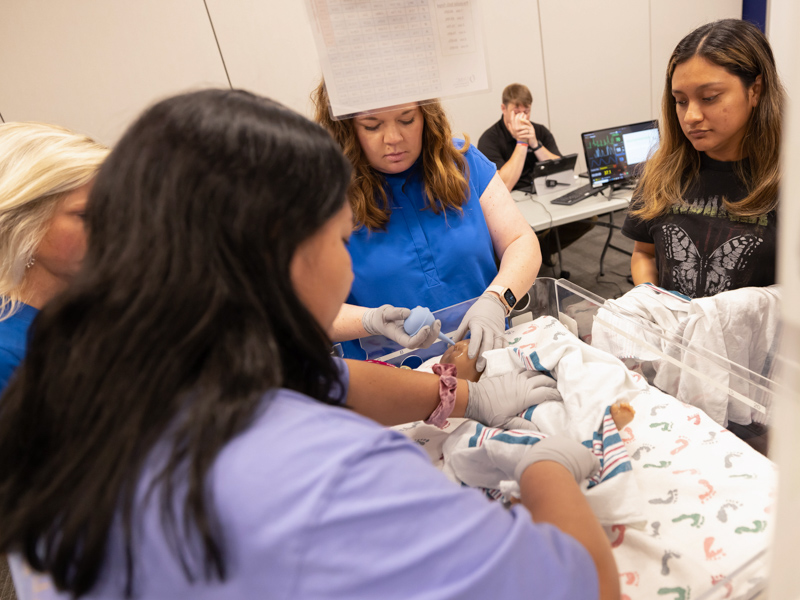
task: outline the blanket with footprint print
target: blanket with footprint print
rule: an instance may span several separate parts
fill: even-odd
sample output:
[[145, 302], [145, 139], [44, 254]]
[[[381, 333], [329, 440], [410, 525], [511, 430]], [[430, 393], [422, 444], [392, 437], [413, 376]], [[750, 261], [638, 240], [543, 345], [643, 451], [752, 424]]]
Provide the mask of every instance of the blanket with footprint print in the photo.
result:
[[[594, 488], [626, 486], [625, 498], [618, 496], [620, 505], [630, 505], [619, 513], [619, 523], [600, 513], [620, 571], [623, 599], [654, 598], [685, 600], [698, 597], [769, 545], [769, 524], [777, 478], [773, 463], [723, 428], [698, 409], [682, 403], [652, 387], [616, 359], [581, 342], [553, 317], [544, 317], [506, 331], [509, 348], [495, 353], [506, 353], [508, 358], [496, 360], [488, 369], [498, 373], [512, 363], [546, 372], [555, 378], [564, 404], [544, 403], [522, 417], [530, 421], [530, 429], [544, 434], [565, 433], [583, 442], [587, 430], [613, 435], [606, 417], [608, 405], [619, 400], [630, 402], [637, 414], [619, 434], [626, 451], [633, 488], [626, 477], [613, 477]], [[450, 433], [474, 429], [461, 446], [476, 435], [500, 444], [507, 437], [468, 421], [455, 419], [442, 431], [418, 422], [397, 428], [425, 447], [436, 465], [448, 472], [443, 449]], [[730, 584], [724, 595], [733, 597], [744, 591]], [[506, 485], [492, 495], [513, 494], [513, 486]], [[516, 423], [517, 437], [538, 434], [520, 429]], [[419, 368], [426, 370], [434, 360]], [[449, 448], [458, 444], [451, 439]]]

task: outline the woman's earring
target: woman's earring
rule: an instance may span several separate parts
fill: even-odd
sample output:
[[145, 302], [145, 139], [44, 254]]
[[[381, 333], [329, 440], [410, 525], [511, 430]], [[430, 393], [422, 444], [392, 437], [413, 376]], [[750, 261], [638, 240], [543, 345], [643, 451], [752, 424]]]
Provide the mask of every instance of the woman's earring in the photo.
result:
[[35, 263], [35, 259], [36, 258], [32, 257], [27, 261], [26, 265], [26, 269], [30, 269]]

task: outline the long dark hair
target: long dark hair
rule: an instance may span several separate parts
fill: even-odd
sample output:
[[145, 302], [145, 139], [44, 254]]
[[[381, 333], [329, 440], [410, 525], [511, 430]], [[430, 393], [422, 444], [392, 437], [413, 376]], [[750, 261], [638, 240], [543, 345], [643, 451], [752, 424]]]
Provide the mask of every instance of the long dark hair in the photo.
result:
[[683, 196], [700, 172], [700, 156], [682, 130], [675, 109], [675, 103], [672, 93], [672, 79], [677, 66], [697, 55], [721, 67], [740, 79], [745, 89], [749, 90], [761, 75], [761, 91], [758, 103], [751, 114], [742, 143], [742, 155], [747, 157], [749, 170], [745, 171], [742, 163], [736, 164], [737, 174], [748, 190], [747, 197], [737, 202], [722, 201], [730, 214], [742, 216], [755, 216], [768, 213], [777, 206], [780, 178], [780, 156], [782, 121], [785, 93], [776, 69], [774, 57], [767, 39], [755, 25], [739, 19], [726, 19], [699, 26], [680, 41], [669, 59], [662, 98], [661, 142], [658, 149], [647, 162], [636, 193], [643, 203], [630, 213], [645, 221], [667, 213], [673, 205], [683, 204]]
[[[351, 169], [334, 140], [319, 126], [275, 102], [242, 91], [208, 90], [167, 99], [148, 109], [125, 134], [100, 171], [91, 194], [87, 215], [89, 245], [84, 267], [69, 290], [46, 306], [34, 323], [28, 354], [0, 405], [0, 552], [20, 551], [34, 569], [49, 572], [58, 588], [80, 596], [92, 588], [101, 572], [111, 525], [121, 515], [127, 563], [127, 595], [132, 593], [134, 558], [131, 535], [142, 471], [156, 447], [166, 450], [149, 489], [161, 489], [160, 505], [166, 533], [188, 578], [225, 579], [224, 546], [204, 479], [220, 450], [268, 403], [268, 390], [289, 387], [328, 404], [337, 401], [342, 389], [337, 369], [329, 354], [330, 339], [299, 300], [290, 282], [290, 261], [297, 247], [344, 205]], [[202, 540], [201, 568], [188, 540]]]

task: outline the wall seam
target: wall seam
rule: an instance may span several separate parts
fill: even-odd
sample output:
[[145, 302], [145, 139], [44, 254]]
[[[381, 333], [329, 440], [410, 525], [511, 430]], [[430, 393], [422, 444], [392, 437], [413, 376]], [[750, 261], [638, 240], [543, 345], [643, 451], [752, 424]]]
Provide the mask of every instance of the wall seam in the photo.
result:
[[215, 29], [211, 15], [208, 7], [207, 0], [203, 0], [206, 11], [218, 51], [227, 80], [230, 88], [233, 89], [231, 81], [225, 61], [217, 35]]
[[654, 70], [653, 63], [653, 43], [652, 4], [653, 0], [649, 0], [648, 5], [648, 18], [649, 34], [648, 38], [649, 44], [649, 69], [650, 73], [649, 90], [651, 115], [654, 119], [658, 119], [659, 115], [657, 110], [653, 113], [654, 102], [653, 93], [653, 74]]
[[544, 46], [543, 42], [542, 19], [541, 13], [540, 0], [536, 0], [537, 8], [538, 22], [540, 37], [540, 46], [542, 54], [542, 61], [545, 99], [547, 99], [547, 127], [552, 130], [552, 124], [550, 112], [550, 100], [547, 82], [547, 64], [545, 58]]

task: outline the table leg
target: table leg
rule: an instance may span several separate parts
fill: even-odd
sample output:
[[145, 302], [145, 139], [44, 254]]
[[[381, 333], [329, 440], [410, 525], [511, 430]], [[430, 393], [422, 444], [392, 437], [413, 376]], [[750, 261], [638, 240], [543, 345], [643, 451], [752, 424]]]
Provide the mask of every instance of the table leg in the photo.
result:
[[608, 213], [609, 223], [598, 223], [598, 225], [608, 227], [609, 230], [608, 235], [601, 254], [599, 266], [599, 273], [602, 277], [604, 274], [603, 264], [606, 251], [610, 248], [627, 255], [631, 257], [631, 252], [613, 245], [611, 241], [614, 229], [622, 229], [613, 223], [613, 213]]
[[558, 227], [551, 228], [551, 235], [554, 235], [555, 237], [558, 260], [559, 278], [565, 279], [569, 279], [570, 273], [564, 270], [563, 267], [562, 251], [559, 234]]
[[604, 258], [611, 241], [614, 229], [613, 222], [613, 213], [608, 213], [609, 220], [609, 224], [610, 224], [607, 238], [603, 249], [601, 253], [599, 264], [599, 273], [602, 277], [604, 275], [604, 271], [603, 266]]

